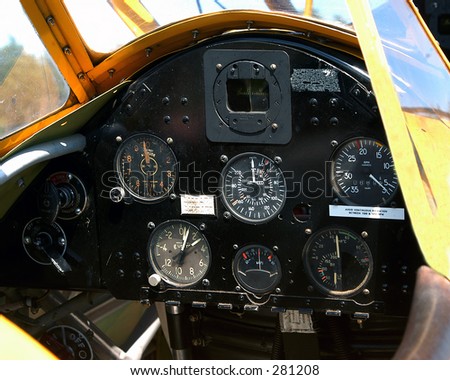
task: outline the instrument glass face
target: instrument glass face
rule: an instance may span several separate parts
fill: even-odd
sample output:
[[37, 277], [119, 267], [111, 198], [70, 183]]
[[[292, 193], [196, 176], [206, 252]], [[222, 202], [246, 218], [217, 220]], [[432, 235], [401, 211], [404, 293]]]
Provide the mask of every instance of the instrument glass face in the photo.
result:
[[345, 203], [350, 205], [369, 206], [380, 206], [385, 205], [392, 200], [398, 188], [398, 182], [391, 153], [388, 147], [377, 140], [370, 138], [357, 138], [347, 142], [338, 148], [334, 155], [332, 163], [332, 185], [341, 200]]
[[116, 170], [119, 175], [120, 181], [127, 192], [136, 199], [147, 202], [152, 202], [160, 200], [167, 197], [175, 184], [177, 177], [177, 160], [171, 148], [161, 139], [151, 134], [145, 133], [140, 133], [130, 137], [123, 142], [116, 155]]
[[253, 224], [262, 224], [272, 219], [277, 216], [283, 207], [286, 199], [286, 184], [284, 176], [281, 170], [273, 160], [262, 154], [249, 152], [238, 155], [229, 161], [222, 172], [222, 200], [226, 208], [233, 214], [235, 218], [243, 222]]
[[210, 265], [210, 247], [205, 237], [199, 229], [194, 225], [188, 222], [181, 220], [174, 220], [165, 222], [158, 226], [151, 235], [149, 246], [149, 252], [150, 262], [155, 272], [167, 283], [179, 287], [183, 287], [192, 285], [204, 278]]
[[365, 241], [355, 233], [345, 228], [333, 228], [322, 229], [310, 237], [304, 249], [303, 254], [304, 263], [309, 277], [317, 288], [323, 293], [338, 296], [349, 296], [358, 293], [367, 283], [370, 279], [373, 269], [373, 261], [371, 252]]
[[247, 291], [255, 295], [261, 295], [272, 292], [281, 280], [281, 265], [277, 256], [271, 250], [264, 246], [254, 244], [243, 247], [236, 254], [233, 264], [233, 273], [238, 284]]

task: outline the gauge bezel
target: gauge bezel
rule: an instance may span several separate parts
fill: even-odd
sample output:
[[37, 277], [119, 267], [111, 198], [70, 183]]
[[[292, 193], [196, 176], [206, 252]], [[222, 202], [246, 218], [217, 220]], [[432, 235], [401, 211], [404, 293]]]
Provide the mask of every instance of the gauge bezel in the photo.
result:
[[[178, 171], [179, 169], [178, 160], [174, 152], [167, 142], [152, 133], [146, 132], [139, 132], [128, 136], [125, 140], [122, 141], [116, 153], [114, 161], [114, 169], [117, 174], [121, 185], [128, 195], [129, 194], [132, 198], [141, 202], [150, 203], [157, 203], [167, 198], [170, 194], [175, 186], [178, 179]], [[148, 138], [156, 141], [168, 151], [174, 161], [173, 165], [174, 179], [172, 184], [168, 190], [163, 194], [159, 196], [143, 196], [138, 194], [132, 190], [125, 180], [121, 168], [121, 158], [124, 151], [134, 141], [139, 138]]]
[[[36, 225], [40, 225], [46, 228], [51, 228], [54, 230], [55, 234], [59, 234], [62, 239], [63, 244], [56, 244], [58, 242], [54, 242], [55, 244], [60, 250], [57, 255], [61, 258], [65, 255], [67, 248], [67, 240], [65, 232], [62, 228], [57, 222], [52, 222], [51, 224], [45, 223], [42, 217], [37, 217], [32, 219], [27, 223], [23, 229], [22, 234], [22, 245], [29, 258], [38, 264], [48, 266], [53, 265], [49, 257], [48, 261], [41, 261], [40, 259], [33, 256], [33, 251], [32, 251], [35, 247], [30, 243], [27, 247], [26, 241], [26, 237], [29, 237], [29, 233], [32, 227], [37, 228]], [[47, 233], [46, 231], [43, 232]]]
[[[169, 285], [173, 286], [177, 288], [184, 288], [196, 285], [205, 278], [209, 271], [211, 267], [211, 248], [209, 243], [206, 237], [200, 229], [192, 223], [185, 220], [179, 219], [175, 219], [171, 220], [168, 220], [160, 224], [155, 228], [150, 236], [147, 248], [147, 252], [151, 266], [154, 272], [159, 275], [164, 282]], [[169, 226], [173, 225], [178, 223], [187, 225], [190, 227], [194, 228], [196, 232], [200, 233], [201, 236], [207, 247], [208, 256], [207, 256], [208, 260], [206, 264], [206, 269], [201, 276], [188, 283], [182, 283], [173, 278], [172, 278], [160, 269], [160, 265], [157, 263], [152, 249], [154, 245], [154, 241], [159, 235], [159, 233]]]
[[[359, 294], [366, 286], [368, 284], [372, 277], [374, 269], [374, 262], [372, 253], [368, 245], [361, 236], [349, 228], [341, 226], [329, 226], [321, 229], [317, 231], [309, 238], [304, 247], [302, 253], [302, 260], [308, 278], [316, 289], [323, 293], [323, 294], [335, 297], [342, 297], [347, 298]], [[351, 289], [342, 291], [330, 289], [319, 282], [315, 277], [313, 273], [313, 270], [308, 260], [308, 255], [310, 251], [310, 248], [317, 238], [333, 230], [350, 234], [356, 237], [358, 241], [364, 245], [369, 257], [369, 264], [367, 272], [362, 281], [358, 285]]]
[[[356, 137], [353, 137], [346, 140], [339, 144], [333, 152], [331, 158], [331, 167], [330, 182], [334, 192], [339, 199], [345, 204], [351, 206], [374, 207], [379, 207], [384, 206], [388, 204], [393, 200], [397, 193], [399, 189], [399, 185], [398, 178], [395, 171], [395, 166], [391, 152], [389, 146], [384, 142], [377, 138], [364, 136], [360, 136]], [[338, 177], [336, 174], [336, 164], [338, 156], [348, 144], [359, 140], [369, 140], [380, 144], [388, 150], [392, 164], [394, 165], [392, 169], [397, 180], [396, 187], [390, 195], [386, 199], [376, 203], [356, 202], [353, 200], [351, 194], [346, 194], [342, 187], [338, 183]]]
[[[239, 249], [235, 255], [232, 264], [232, 270], [233, 276], [235, 280], [238, 284], [241, 287], [247, 292], [258, 298], [259, 298], [267, 294], [271, 294], [276, 288], [280, 283], [282, 278], [282, 274], [281, 263], [277, 255], [269, 248], [261, 244], [247, 244]], [[278, 273], [277, 277], [277, 281], [269, 287], [262, 289], [255, 289], [239, 280], [241, 278], [237, 273], [238, 265], [242, 257], [242, 253], [247, 250], [254, 248], [255, 247], [260, 247], [267, 251], [269, 251], [273, 256], [277, 266]]]
[[[267, 223], [277, 217], [283, 209], [286, 202], [287, 193], [286, 188], [286, 182], [285, 177], [283, 172], [277, 163], [271, 158], [261, 153], [255, 152], [243, 152], [231, 158], [226, 164], [222, 170], [220, 178], [220, 197], [223, 204], [228, 211], [238, 220], [245, 223], [255, 225]], [[230, 203], [226, 196], [225, 185], [225, 179], [228, 172], [231, 166], [240, 160], [247, 157], [251, 156], [253, 155], [258, 156], [265, 159], [269, 160], [271, 164], [275, 167], [280, 174], [280, 179], [282, 179], [282, 185], [284, 189], [284, 194], [283, 194], [281, 203], [275, 212], [270, 214], [269, 216], [261, 219], [256, 219], [244, 216], [233, 208]]]
[[[54, 331], [61, 331], [65, 332], [68, 331], [73, 333], [74, 331], [78, 335], [77, 338], [81, 340], [84, 346], [88, 348], [87, 352], [88, 356], [85, 358], [74, 358], [74, 360], [94, 360], [94, 353], [91, 345], [87, 336], [78, 329], [68, 325], [62, 324], [51, 327], [45, 331], [46, 334], [50, 334]], [[38, 340], [51, 351], [51, 347], [47, 347], [46, 342], [42, 342], [43, 336]], [[60, 338], [59, 336], [56, 338]]]

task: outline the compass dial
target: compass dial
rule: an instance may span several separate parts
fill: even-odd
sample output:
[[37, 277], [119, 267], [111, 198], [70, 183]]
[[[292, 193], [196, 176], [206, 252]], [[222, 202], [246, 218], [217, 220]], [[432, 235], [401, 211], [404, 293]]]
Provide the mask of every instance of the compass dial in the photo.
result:
[[286, 199], [286, 186], [285, 179], [282, 172], [273, 160], [259, 153], [244, 153], [231, 159], [222, 171], [222, 200], [225, 206], [238, 220], [252, 224], [261, 224], [276, 217], [283, 207]]

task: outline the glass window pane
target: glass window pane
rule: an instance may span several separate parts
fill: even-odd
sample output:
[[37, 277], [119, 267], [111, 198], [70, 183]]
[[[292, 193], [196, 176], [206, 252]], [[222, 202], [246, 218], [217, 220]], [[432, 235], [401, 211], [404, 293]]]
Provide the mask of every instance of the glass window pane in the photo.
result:
[[69, 87], [40, 40], [18, 1], [9, 1], [3, 5], [2, 13], [0, 11], [0, 139], [61, 107], [67, 101], [70, 91]]
[[[285, 12], [297, 15], [303, 15], [307, 4], [305, 0], [192, 0], [64, 0], [65, 5], [87, 45], [94, 51], [102, 53], [112, 52], [139, 37], [158, 28], [183, 19], [203, 14], [227, 10], [251, 9], [261, 11], [270, 11]], [[311, 16], [337, 25], [341, 27], [352, 28], [350, 15], [346, 6], [346, 0], [314, 0], [312, 4]]]

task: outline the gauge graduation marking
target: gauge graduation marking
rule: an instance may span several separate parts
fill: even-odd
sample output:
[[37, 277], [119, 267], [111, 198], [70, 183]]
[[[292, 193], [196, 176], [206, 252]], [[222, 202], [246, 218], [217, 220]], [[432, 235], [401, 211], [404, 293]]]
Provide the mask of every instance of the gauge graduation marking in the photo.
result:
[[286, 186], [285, 179], [282, 172], [273, 160], [261, 154], [248, 152], [239, 155], [230, 160], [222, 171], [221, 182], [221, 186], [222, 192], [221, 197], [225, 206], [238, 220], [252, 224], [258, 224], [266, 222], [274, 218], [280, 212], [284, 205], [286, 196]]
[[115, 165], [121, 182], [124, 188], [136, 199], [148, 202], [157, 201], [166, 197], [172, 189], [177, 178], [177, 161], [175, 155], [171, 149], [163, 140], [149, 133], [140, 133], [131, 136], [122, 143], [116, 155]]
[[237, 253], [233, 262], [233, 275], [240, 286], [247, 291], [257, 296], [260, 296], [269, 293], [274, 290], [281, 280], [281, 265], [276, 255], [269, 249], [261, 245], [253, 244], [241, 248]]
[[370, 278], [373, 270], [373, 260], [369, 247], [356, 233], [344, 228], [333, 228], [335, 227], [321, 230], [311, 236], [304, 248], [303, 253], [304, 264], [308, 275], [319, 290], [327, 294], [338, 296], [350, 296], [356, 294], [366, 285]]
[[388, 147], [379, 141], [371, 138], [357, 138], [346, 142], [338, 148], [333, 156], [332, 167], [332, 185], [341, 200], [345, 203], [350, 205], [371, 206], [378, 206], [385, 205], [392, 200], [398, 188], [398, 182], [391, 153]]
[[149, 244], [149, 256], [151, 264], [155, 272], [159, 274], [166, 283], [179, 287], [184, 287], [193, 285], [202, 279], [206, 275], [210, 262], [210, 248], [206, 239], [197, 227], [190, 223], [182, 220], [173, 220], [162, 223], [154, 230], [151, 236]]

